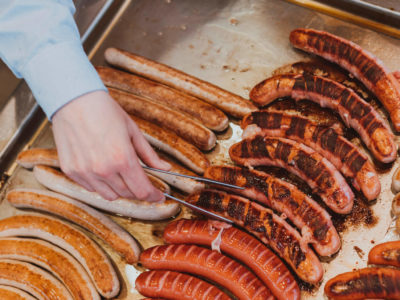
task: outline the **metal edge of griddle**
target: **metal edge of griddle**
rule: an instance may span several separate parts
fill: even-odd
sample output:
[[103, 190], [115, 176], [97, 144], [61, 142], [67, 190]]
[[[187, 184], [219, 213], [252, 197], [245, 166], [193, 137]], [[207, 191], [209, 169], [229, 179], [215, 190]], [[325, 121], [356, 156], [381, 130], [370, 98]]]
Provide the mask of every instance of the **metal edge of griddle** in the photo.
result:
[[[22, 150], [29, 148], [34, 142], [41, 132], [45, 129], [49, 122], [38, 104], [36, 102], [25, 116], [7, 143], [0, 153], [0, 191], [3, 189], [7, 180], [14, 172], [17, 166], [16, 159], [17, 154]], [[81, 40], [84, 43], [89, 40], [97, 25], [107, 13], [115, 3], [117, 15], [121, 7], [125, 6], [126, 2], [130, 2], [130, 0], [124, 0], [120, 1], [116, 0], [107, 0], [104, 4], [86, 30], [82, 35]], [[23, 80], [17, 87], [10, 97], [10, 99], [15, 97], [18, 102], [18, 95], [22, 94], [22, 90], [29, 89]]]
[[382, 23], [356, 14], [339, 8], [339, 6], [335, 7], [330, 3], [329, 5], [315, 0], [284, 0], [287, 2], [301, 6], [324, 14], [346, 21], [363, 27], [371, 29], [376, 31], [396, 38], [400, 38], [400, 28], [396, 28], [387, 24]]

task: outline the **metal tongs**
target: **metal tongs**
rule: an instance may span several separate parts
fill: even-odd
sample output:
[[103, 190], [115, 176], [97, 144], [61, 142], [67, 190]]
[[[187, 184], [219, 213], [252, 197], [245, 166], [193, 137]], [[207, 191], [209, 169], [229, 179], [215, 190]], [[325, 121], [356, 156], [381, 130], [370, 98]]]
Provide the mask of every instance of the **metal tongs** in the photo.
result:
[[[143, 165], [142, 166], [143, 168], [149, 170], [162, 173], [188, 178], [204, 182], [223, 186], [242, 190], [245, 188], [234, 185], [214, 180], [202, 177], [186, 175], [169, 171], [153, 168]], [[164, 193], [165, 197], [169, 198], [186, 206], [190, 208], [195, 211], [212, 218], [231, 224], [234, 222], [224, 217], [192, 204], [168, 194], [169, 193]]]

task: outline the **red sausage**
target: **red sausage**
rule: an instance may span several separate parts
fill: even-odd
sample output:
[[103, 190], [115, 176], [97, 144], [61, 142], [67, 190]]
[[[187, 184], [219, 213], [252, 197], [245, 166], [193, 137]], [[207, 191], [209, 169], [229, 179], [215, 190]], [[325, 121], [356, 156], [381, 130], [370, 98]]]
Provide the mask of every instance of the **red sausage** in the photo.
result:
[[387, 265], [392, 265], [390, 266], [400, 267], [400, 241], [395, 241], [391, 242], [388, 242], [377, 245], [372, 248], [369, 253], [368, 260], [368, 264]]
[[[300, 290], [295, 280], [287, 268], [277, 256], [263, 244], [248, 234], [234, 227], [230, 227], [222, 230], [220, 248], [223, 252], [247, 265], [268, 287], [277, 298], [283, 300], [296, 299], [300, 299]], [[218, 236], [220, 229], [215, 226], [213, 221], [194, 220], [181, 219], [168, 224], [164, 231], [164, 240], [168, 243], [178, 244], [183, 243], [197, 244], [202, 245], [211, 246], [213, 242]]]
[[324, 290], [326, 295], [331, 299], [339, 300], [352, 299], [352, 300], [369, 298], [400, 299], [400, 271], [398, 270], [387, 268], [365, 268], [356, 271], [340, 274], [328, 281], [325, 286]]
[[217, 252], [193, 245], [179, 244], [181, 245], [165, 245], [152, 247], [143, 251], [140, 257], [140, 261], [144, 267], [151, 269], [180, 271], [202, 276], [215, 282], [226, 288], [241, 300], [256, 299], [262, 300], [271, 299], [275, 299], [270, 292], [257, 277], [244, 267], [232, 259]]
[[140, 274], [136, 280], [136, 288], [142, 295], [150, 297], [163, 297], [168, 299], [185, 300], [191, 300], [195, 299], [204, 300], [228, 300], [231, 298], [214, 286], [206, 282], [195, 277], [177, 272], [169, 271], [153, 271], [155, 270], [146, 272]]

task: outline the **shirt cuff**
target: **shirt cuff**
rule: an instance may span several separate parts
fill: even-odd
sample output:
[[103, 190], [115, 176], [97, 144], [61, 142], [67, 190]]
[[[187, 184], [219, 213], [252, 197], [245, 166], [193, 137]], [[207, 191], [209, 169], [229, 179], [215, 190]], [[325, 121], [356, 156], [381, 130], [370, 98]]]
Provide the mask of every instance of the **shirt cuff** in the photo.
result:
[[34, 96], [50, 120], [56, 111], [72, 100], [84, 94], [98, 90], [107, 90], [89, 60], [79, 42], [61, 42], [63, 43], [51, 44], [44, 48], [30, 60], [22, 70], [22, 75], [31, 89]]

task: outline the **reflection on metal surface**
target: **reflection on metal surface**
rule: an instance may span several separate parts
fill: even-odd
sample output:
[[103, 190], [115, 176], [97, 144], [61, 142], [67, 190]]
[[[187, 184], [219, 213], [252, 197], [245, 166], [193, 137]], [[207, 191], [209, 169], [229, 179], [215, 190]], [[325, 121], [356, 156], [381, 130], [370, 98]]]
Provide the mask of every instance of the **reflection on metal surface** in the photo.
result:
[[398, 38], [400, 38], [400, 28], [397, 28], [368, 19], [362, 16], [357, 15], [337, 8], [314, 0], [286, 0], [286, 1], [308, 8], [340, 19], [360, 25]]

